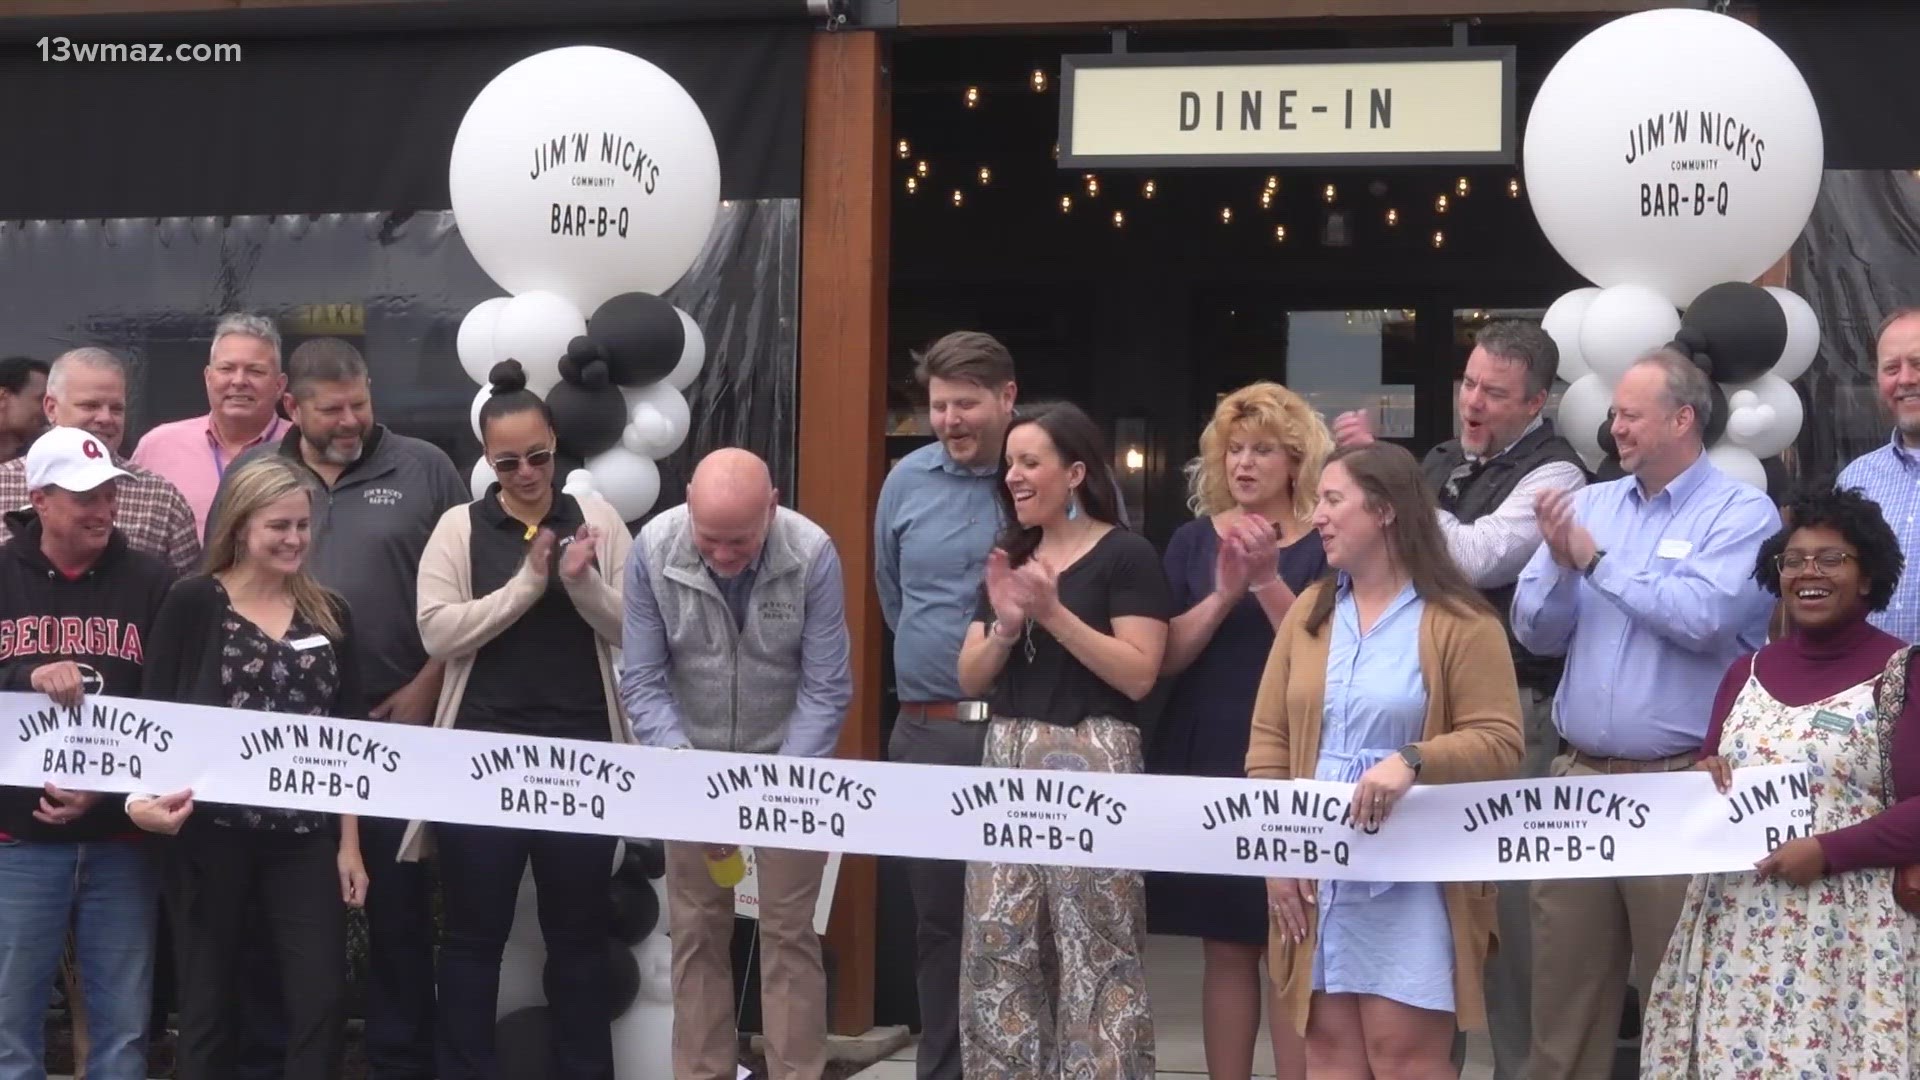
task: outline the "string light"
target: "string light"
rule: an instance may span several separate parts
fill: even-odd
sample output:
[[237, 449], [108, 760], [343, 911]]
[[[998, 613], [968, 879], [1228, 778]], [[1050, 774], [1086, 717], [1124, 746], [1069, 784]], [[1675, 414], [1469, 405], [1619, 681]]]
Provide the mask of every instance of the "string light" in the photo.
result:
[[1073, 203], [1071, 194], [1064, 194], [1060, 197], [1059, 204], [1059, 208], [1062, 213], [1067, 213], [1071, 212]]
[[1326, 203], [1331, 204], [1335, 202], [1337, 197], [1337, 190], [1334, 184], [1330, 183], [1325, 185], [1323, 192], [1323, 198]]
[[1463, 176], [1456, 179], [1454, 187], [1456, 194], [1461, 197], [1467, 197], [1470, 193], [1470, 183], [1467, 177]]
[[982, 186], [990, 185], [992, 177], [990, 168], [986, 166], [980, 166], [977, 173], [978, 183]]
[[1431, 246], [1437, 250], [1445, 247], [1446, 239], [1444, 231], [1440, 230], [1436, 230], [1432, 233], [1431, 240]]
[[964, 193], [959, 189], [953, 189], [951, 196], [951, 202], [954, 207], [961, 207], [964, 203]]
[[1264, 190], [1260, 193], [1259, 200], [1260, 204], [1263, 209], [1270, 208], [1273, 200], [1273, 192], [1270, 190]]
[[898, 140], [896, 148], [898, 159], [905, 160], [911, 156], [911, 149], [909, 141], [905, 138]]
[[905, 181], [905, 190], [910, 195], [916, 194], [919, 189], [919, 178], [914, 176], [908, 176]]
[[1268, 191], [1277, 191], [1279, 184], [1279, 179], [1277, 175], [1269, 175], [1266, 179], [1264, 188]]
[[1521, 193], [1521, 187], [1520, 180], [1516, 177], [1508, 179], [1507, 188], [1507, 193], [1510, 198], [1518, 198]]
[[1116, 209], [1112, 215], [1112, 223], [1115, 228], [1122, 228], [1125, 224], [1124, 211]]
[[1149, 179], [1144, 182], [1142, 189], [1142, 197], [1146, 199], [1150, 199], [1154, 198], [1157, 192], [1157, 186], [1155, 180]]
[[1100, 184], [1097, 175], [1092, 173], [1088, 173], [1084, 176], [1086, 191], [1088, 197], [1097, 197], [1100, 192]]
[[970, 86], [966, 89], [965, 96], [965, 103], [968, 108], [972, 108], [976, 107], [980, 99], [980, 92], [978, 86]]
[[1437, 213], [1444, 214], [1448, 212], [1450, 207], [1450, 200], [1448, 195], [1442, 193], [1436, 197], [1434, 208]]
[[1045, 92], [1048, 86], [1048, 73], [1043, 69], [1037, 68], [1031, 73], [1030, 83], [1034, 92]]
[[930, 174], [930, 166], [929, 162], [923, 159], [918, 162], [915, 167], [915, 171], [918, 176], [922, 178], [927, 178]]
[[1387, 226], [1392, 227], [1397, 226], [1399, 219], [1398, 209], [1390, 208], [1385, 211], [1385, 222]]
[[1220, 219], [1223, 224], [1231, 224], [1233, 215], [1231, 206], [1223, 206], [1220, 211]]
[[1058, 142], [1055, 142], [1052, 147], [1052, 157], [1056, 162], [1059, 158], [1060, 154], [1060, 146]]
[[1278, 243], [1284, 243], [1287, 238], [1287, 229], [1284, 223], [1275, 225], [1275, 241]]

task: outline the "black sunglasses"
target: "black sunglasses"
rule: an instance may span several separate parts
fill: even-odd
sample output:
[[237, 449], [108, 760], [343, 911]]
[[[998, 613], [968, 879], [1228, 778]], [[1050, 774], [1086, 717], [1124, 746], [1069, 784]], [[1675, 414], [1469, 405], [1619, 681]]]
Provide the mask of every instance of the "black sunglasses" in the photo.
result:
[[497, 476], [517, 472], [523, 463], [530, 468], [539, 468], [545, 466], [554, 459], [555, 453], [554, 449], [543, 449], [529, 452], [523, 457], [516, 455], [506, 455], [492, 460], [491, 464]]

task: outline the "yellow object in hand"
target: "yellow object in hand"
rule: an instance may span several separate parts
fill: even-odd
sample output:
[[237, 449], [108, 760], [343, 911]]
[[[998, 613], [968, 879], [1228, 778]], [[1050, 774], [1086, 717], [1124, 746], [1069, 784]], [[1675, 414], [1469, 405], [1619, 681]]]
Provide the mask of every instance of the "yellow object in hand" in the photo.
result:
[[740, 849], [735, 847], [725, 857], [718, 857], [710, 852], [707, 857], [707, 867], [711, 878], [716, 885], [722, 888], [733, 889], [744, 879], [746, 868], [744, 857]]

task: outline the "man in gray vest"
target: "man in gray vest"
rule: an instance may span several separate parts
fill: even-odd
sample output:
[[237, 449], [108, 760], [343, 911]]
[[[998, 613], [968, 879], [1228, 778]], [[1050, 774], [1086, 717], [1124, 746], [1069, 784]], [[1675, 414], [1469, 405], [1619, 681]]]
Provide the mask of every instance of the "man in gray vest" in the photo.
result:
[[[1439, 520], [1453, 559], [1483, 592], [1504, 621], [1509, 620], [1515, 582], [1544, 539], [1535, 513], [1535, 495], [1548, 490], [1576, 491], [1586, 485], [1588, 475], [1574, 447], [1541, 415], [1558, 366], [1558, 349], [1551, 337], [1534, 324], [1502, 320], [1480, 329], [1459, 386], [1457, 408], [1459, 437], [1436, 446], [1422, 461], [1426, 480], [1440, 504]], [[1485, 990], [1498, 1080], [1516, 1080], [1523, 1075], [1530, 1038], [1530, 917], [1527, 887], [1522, 883], [1499, 890], [1499, 946], [1487, 965]], [[1561, 658], [1535, 656], [1516, 643], [1508, 630], [1525, 719], [1527, 750], [1522, 775], [1544, 776], [1560, 746], [1551, 708], [1565, 662]], [[1373, 440], [1365, 413], [1347, 413], [1337, 419], [1333, 431], [1341, 446]]]
[[[807, 757], [831, 756], [853, 693], [841, 566], [829, 536], [813, 522], [780, 505], [765, 462], [743, 449], [721, 449], [701, 460], [689, 484], [686, 504], [663, 512], [642, 528], [626, 569], [621, 698], [637, 740], [649, 746]], [[673, 950], [674, 1075], [681, 1080], [734, 1080], [738, 1065], [730, 949], [734, 914], [733, 891], [709, 868], [735, 855], [729, 846], [674, 842], [667, 845], [668, 907]], [[824, 852], [756, 847], [764, 1030], [770, 1076], [776, 1080], [819, 1080], [826, 1065], [826, 983], [813, 916], [825, 862]]]

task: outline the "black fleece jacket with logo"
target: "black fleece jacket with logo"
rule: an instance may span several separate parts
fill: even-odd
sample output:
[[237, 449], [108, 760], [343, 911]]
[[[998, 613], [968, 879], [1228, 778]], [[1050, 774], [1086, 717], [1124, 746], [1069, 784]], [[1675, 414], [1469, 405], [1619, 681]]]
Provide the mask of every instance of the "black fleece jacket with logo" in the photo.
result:
[[[32, 693], [31, 674], [38, 667], [68, 660], [81, 664], [88, 694], [140, 697], [147, 636], [174, 577], [170, 568], [160, 560], [131, 549], [117, 527], [111, 534], [106, 549], [93, 565], [73, 578], [63, 573], [43, 554], [41, 522], [32, 510], [20, 510], [4, 515], [12, 536], [0, 549], [0, 690]], [[26, 841], [84, 841], [123, 835], [133, 828], [124, 813], [122, 796], [106, 794], [81, 818], [64, 826], [48, 825], [32, 817], [42, 795], [37, 789], [0, 787], [0, 833]], [[20, 731], [0, 735], [17, 742]]]

